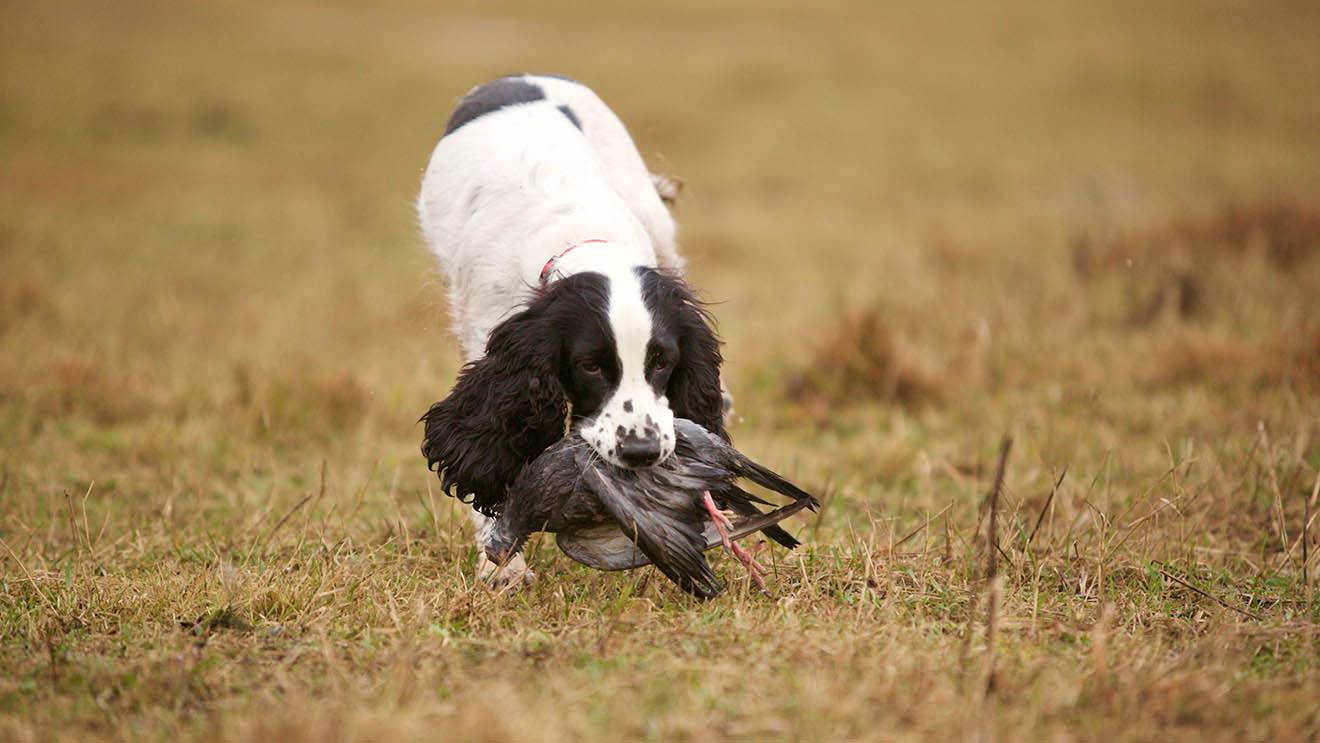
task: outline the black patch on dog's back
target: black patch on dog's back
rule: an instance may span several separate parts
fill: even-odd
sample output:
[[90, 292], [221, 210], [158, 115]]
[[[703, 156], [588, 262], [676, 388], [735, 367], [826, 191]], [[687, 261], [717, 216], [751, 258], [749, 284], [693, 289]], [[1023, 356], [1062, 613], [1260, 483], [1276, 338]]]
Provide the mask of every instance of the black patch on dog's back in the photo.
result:
[[559, 105], [558, 110], [565, 115], [576, 128], [580, 131], [582, 130], [581, 122], [571, 108], [567, 105]]
[[448, 121], [445, 131], [447, 135], [478, 118], [511, 105], [533, 102], [545, 99], [545, 93], [541, 88], [520, 78], [506, 77], [488, 82], [478, 87], [462, 99]]
[[[482, 116], [502, 109], [509, 106], [546, 100], [545, 90], [521, 77], [512, 76], [497, 79], [480, 85], [463, 98], [448, 120], [444, 134], [447, 135]], [[566, 105], [561, 105], [557, 108], [577, 128], [581, 130], [581, 123], [575, 113]]]

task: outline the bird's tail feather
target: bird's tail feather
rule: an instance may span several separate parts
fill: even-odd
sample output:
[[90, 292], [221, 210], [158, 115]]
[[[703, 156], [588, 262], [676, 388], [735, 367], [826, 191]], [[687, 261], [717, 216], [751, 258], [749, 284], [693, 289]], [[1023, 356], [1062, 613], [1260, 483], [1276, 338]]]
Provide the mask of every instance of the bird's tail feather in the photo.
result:
[[[751, 504], [734, 499], [728, 499], [727, 503], [735, 512], [744, 517], [735, 523], [734, 528], [729, 535], [731, 539], [736, 540], [754, 532], [759, 531], [783, 546], [790, 549], [799, 546], [800, 542], [778, 525], [779, 522], [809, 506], [809, 500], [797, 500], [767, 513], [762, 513]], [[715, 543], [708, 546], [714, 546], [719, 543], [717, 538]]]
[[796, 501], [807, 501], [807, 507], [814, 511], [820, 506], [819, 501], [813, 496], [773, 471], [742, 455], [738, 455], [735, 459], [738, 474], [770, 490], [792, 498]]

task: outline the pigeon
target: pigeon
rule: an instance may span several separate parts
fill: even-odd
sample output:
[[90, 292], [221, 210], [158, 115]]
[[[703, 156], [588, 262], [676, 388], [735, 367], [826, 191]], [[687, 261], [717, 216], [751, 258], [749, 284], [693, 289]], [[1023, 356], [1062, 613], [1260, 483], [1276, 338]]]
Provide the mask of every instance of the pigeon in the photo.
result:
[[[758, 531], [790, 550], [800, 543], [777, 523], [805, 508], [818, 509], [817, 499], [774, 472], [744, 456], [723, 439], [690, 420], [675, 418], [675, 454], [659, 465], [634, 471], [606, 463], [577, 437], [566, 437], [525, 466], [511, 486], [486, 546], [487, 556], [499, 565], [519, 551], [533, 531], [555, 532], [557, 546], [572, 559], [596, 569], [621, 570], [652, 564], [684, 590], [703, 599], [716, 597], [724, 588], [703, 556], [704, 551], [722, 545], [743, 563], [758, 586], [764, 588], [764, 568], [735, 540]], [[741, 477], [792, 499], [791, 503], [764, 513], [758, 506], [774, 506], [736, 485]]]

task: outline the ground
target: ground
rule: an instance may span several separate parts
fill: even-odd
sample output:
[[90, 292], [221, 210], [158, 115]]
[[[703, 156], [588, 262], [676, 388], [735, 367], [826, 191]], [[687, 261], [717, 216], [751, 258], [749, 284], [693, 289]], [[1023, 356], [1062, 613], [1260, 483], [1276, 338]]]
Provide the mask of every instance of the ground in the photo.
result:
[[[607, 4], [6, 1], [0, 23], [0, 739], [521, 739], [916, 738], [1282, 740], [1320, 737], [1320, 525], [1313, 524], [1320, 453], [1320, 59], [1316, 3], [1004, 1], [990, 5], [758, 2]], [[739, 447], [823, 496], [823, 513], [793, 524], [805, 547], [769, 553], [769, 593], [756, 592], [728, 557], [716, 557], [728, 594], [699, 604], [650, 569], [607, 575], [572, 564], [544, 539], [529, 548], [540, 582], [507, 596], [476, 585], [466, 517], [423, 466], [417, 417], [449, 388], [457, 368], [439, 279], [424, 253], [411, 207], [423, 165], [456, 98], [480, 80], [517, 70], [558, 71], [592, 83], [623, 115], [652, 166], [686, 182], [676, 207], [693, 280], [716, 305], [739, 415], [731, 430]], [[1013, 438], [997, 508], [990, 497], [1002, 436]]]

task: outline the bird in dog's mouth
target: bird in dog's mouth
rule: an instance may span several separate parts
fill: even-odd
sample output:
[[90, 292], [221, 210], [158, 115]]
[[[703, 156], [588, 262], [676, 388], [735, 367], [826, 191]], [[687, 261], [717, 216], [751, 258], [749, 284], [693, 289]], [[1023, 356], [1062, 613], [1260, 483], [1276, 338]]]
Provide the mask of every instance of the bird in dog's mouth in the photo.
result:
[[[817, 499], [776, 473], [741, 454], [727, 442], [690, 420], [675, 419], [675, 453], [660, 464], [644, 469], [624, 469], [603, 461], [577, 437], [566, 437], [525, 466], [511, 486], [485, 550], [489, 559], [500, 564], [521, 550], [531, 532], [555, 532], [558, 547], [573, 560], [600, 570], [619, 570], [653, 564], [685, 591], [702, 598], [713, 598], [725, 588], [704, 558], [704, 551], [722, 545], [745, 566], [754, 582], [764, 589], [764, 568], [736, 540], [758, 531], [790, 550], [800, 543], [778, 523], [805, 508], [818, 509]], [[791, 499], [790, 503], [764, 513], [759, 506], [774, 506], [738, 486], [741, 477]]]

